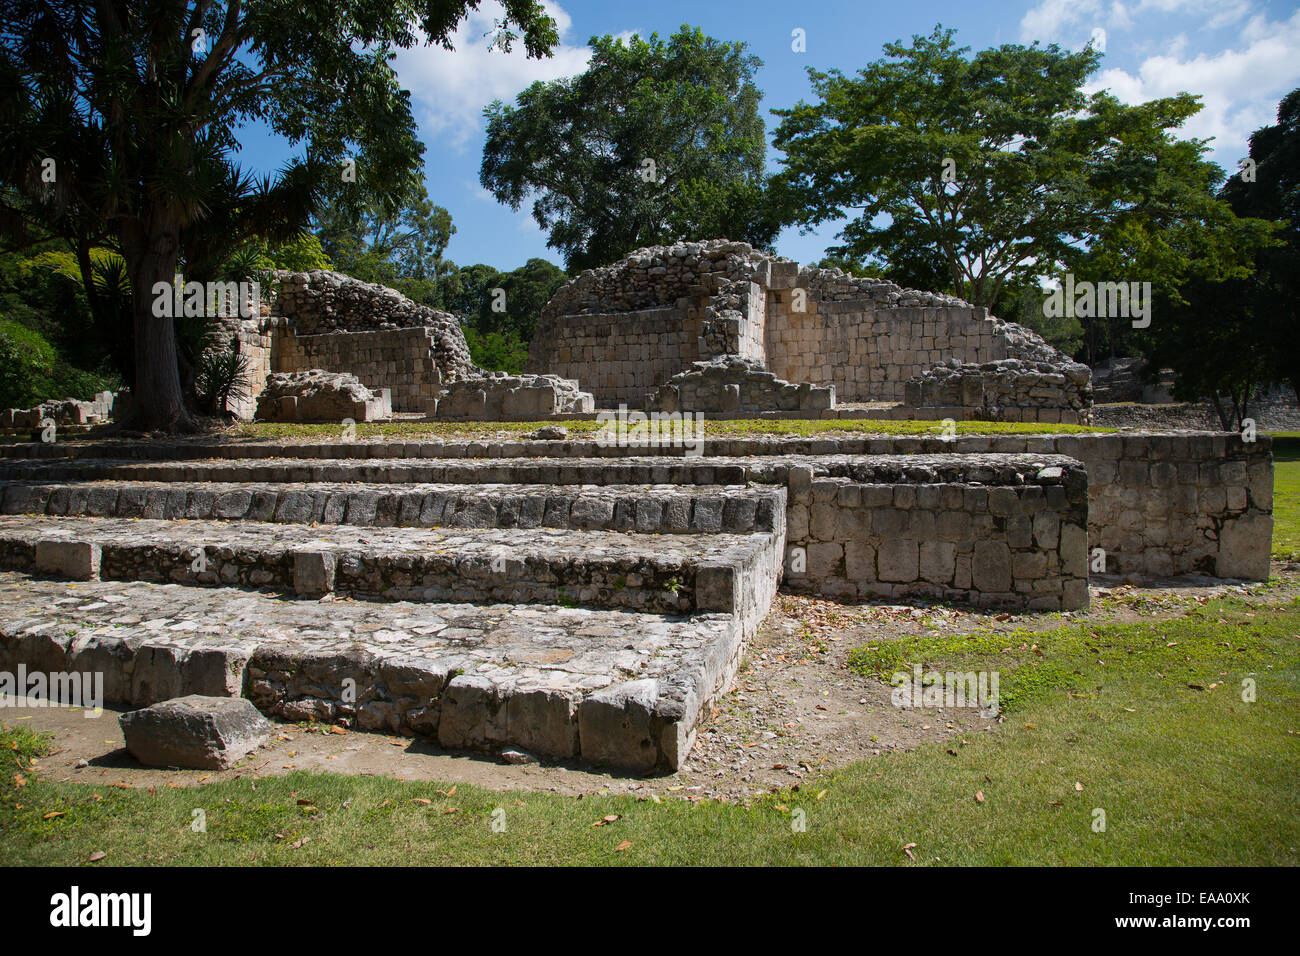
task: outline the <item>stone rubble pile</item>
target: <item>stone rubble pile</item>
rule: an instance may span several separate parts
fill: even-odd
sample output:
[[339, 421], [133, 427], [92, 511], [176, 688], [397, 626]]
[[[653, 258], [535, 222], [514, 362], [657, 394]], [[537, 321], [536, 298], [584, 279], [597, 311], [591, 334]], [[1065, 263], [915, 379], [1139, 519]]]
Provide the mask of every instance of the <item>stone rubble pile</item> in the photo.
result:
[[430, 417], [442, 420], [471, 421], [540, 420], [559, 415], [589, 413], [595, 410], [592, 394], [581, 391], [577, 381], [554, 375], [515, 375], [503, 372], [486, 372], [479, 375], [454, 381], [430, 403]]
[[956, 408], [972, 410], [975, 419], [1016, 421], [1027, 420], [1021, 413], [1025, 410], [1049, 409], [1072, 413], [1078, 424], [1091, 421], [1092, 395], [1089, 367], [1080, 363], [1044, 362], [1008, 359], [978, 364], [960, 363], [954, 359], [930, 369], [910, 379], [906, 384], [905, 404], [920, 408]]
[[287, 422], [339, 422], [349, 418], [356, 423], [392, 418], [391, 391], [385, 388], [375, 392], [365, 386], [353, 374], [314, 369], [290, 373], [273, 373], [268, 376], [265, 387], [258, 397], [256, 418], [262, 421]]
[[709, 361], [693, 363], [691, 368], [675, 376], [647, 397], [647, 409], [666, 413], [723, 412], [752, 413], [766, 411], [812, 411], [833, 408], [835, 403], [834, 387], [784, 381], [765, 369], [759, 361], [730, 355]]
[[25, 429], [42, 427], [43, 423], [52, 421], [58, 427], [73, 425], [92, 425], [104, 423], [113, 418], [116, 393], [102, 390], [90, 402], [69, 398], [61, 400], [50, 400], [28, 409], [0, 409], [0, 429]]

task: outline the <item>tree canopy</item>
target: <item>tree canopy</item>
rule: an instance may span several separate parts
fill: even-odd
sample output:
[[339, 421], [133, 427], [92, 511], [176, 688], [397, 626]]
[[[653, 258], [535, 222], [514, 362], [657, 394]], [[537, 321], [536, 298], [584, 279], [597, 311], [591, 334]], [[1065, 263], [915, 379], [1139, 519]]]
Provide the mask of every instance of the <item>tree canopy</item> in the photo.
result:
[[1150, 278], [1152, 270], [1176, 281], [1193, 259], [1188, 251], [1147, 242], [1135, 277], [1132, 261], [1103, 261], [1094, 250], [1132, 248], [1134, 240], [1186, 225], [1230, 264], [1242, 240], [1230, 209], [1212, 195], [1220, 170], [1202, 159], [1205, 143], [1175, 139], [1174, 131], [1201, 107], [1197, 98], [1185, 93], [1128, 107], [1105, 91], [1085, 95], [1084, 83], [1097, 68], [1101, 55], [1089, 45], [1077, 53], [1050, 46], [1007, 44], [973, 54], [955, 44], [952, 30], [938, 28], [928, 37], [914, 36], [911, 45], [885, 44], [885, 55], [851, 76], [808, 70], [818, 102], [775, 111], [782, 119], [774, 141], [786, 154], [783, 175], [802, 226], [851, 216], [833, 253], [884, 261], [899, 281], [959, 295], [978, 305], [995, 306], [1002, 295], [1089, 260], [1115, 278]]
[[1269, 242], [1256, 251], [1253, 272], [1199, 269], [1166, 296], [1165, 320], [1154, 324], [1142, 344], [1151, 369], [1172, 368], [1177, 373], [1175, 395], [1192, 401], [1209, 395], [1225, 428], [1237, 426], [1249, 415], [1249, 402], [1258, 388], [1278, 383], [1288, 384], [1300, 399], [1300, 351], [1295, 344], [1300, 328], [1300, 88], [1283, 97], [1277, 111], [1277, 124], [1259, 128], [1250, 137], [1248, 158], [1220, 189], [1219, 195], [1239, 215], [1270, 221], [1274, 228]]
[[761, 94], [752, 80], [761, 63], [742, 43], [721, 42], [685, 25], [669, 39], [592, 37], [593, 54], [588, 69], [576, 77], [532, 84], [519, 95], [514, 106], [495, 101], [485, 109], [488, 125], [480, 181], [496, 198], [517, 210], [531, 198], [533, 219], [549, 233], [548, 244], [560, 252], [570, 273], [609, 262], [636, 248], [683, 239], [706, 239], [725, 236], [767, 246], [781, 226], [778, 205], [772, 201], [764, 172], [765, 128], [757, 107]]
[[[173, 320], [152, 315], [153, 286], [171, 280], [193, 236], [229, 208], [230, 156], [242, 125], [258, 120], [303, 150], [303, 156], [241, 199], [239, 209], [272, 191], [276, 217], [290, 232], [302, 229], [328, 183], [359, 183], [354, 201], [371, 194], [393, 204], [419, 175], [423, 147], [416, 137], [409, 99], [390, 64], [396, 50], [426, 40], [450, 48], [454, 29], [479, 0], [324, 0], [305, 5], [293, 0], [192, 0], [170, 4], [149, 0], [9, 0], [0, 11], [0, 179], [19, 201], [4, 204], [2, 227], [18, 242], [43, 232], [64, 238], [79, 256], [89, 292], [88, 249], [107, 243], [122, 255], [133, 298], [135, 426], [173, 430], [191, 427], [181, 392]], [[504, 48], [521, 38], [529, 56], [546, 56], [557, 40], [556, 26], [537, 0], [503, 0], [504, 15], [491, 42]]]

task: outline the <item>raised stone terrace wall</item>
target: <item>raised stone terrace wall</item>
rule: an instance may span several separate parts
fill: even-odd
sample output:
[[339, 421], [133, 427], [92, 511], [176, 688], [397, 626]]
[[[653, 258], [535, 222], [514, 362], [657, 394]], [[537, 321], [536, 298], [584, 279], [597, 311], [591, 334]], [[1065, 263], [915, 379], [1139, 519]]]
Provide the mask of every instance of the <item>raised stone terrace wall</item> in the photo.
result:
[[[1091, 563], [1094, 548], [1104, 548], [1105, 571], [1144, 580], [1171, 575], [1193, 574], [1267, 580], [1271, 549], [1273, 493], [1272, 443], [1266, 435], [1247, 443], [1234, 433], [1190, 432], [1140, 435], [1110, 434], [966, 436], [950, 439], [907, 437], [707, 440], [702, 458], [687, 458], [683, 448], [604, 445], [594, 441], [373, 442], [300, 445], [271, 443], [196, 446], [134, 443], [77, 446], [69, 442], [0, 447], [0, 480], [38, 480], [98, 475], [120, 479], [242, 481], [472, 481], [601, 484], [786, 484], [791, 464], [808, 464], [816, 477], [848, 477], [862, 456], [961, 454], [1061, 455], [1082, 462], [1088, 475], [1088, 534]], [[129, 463], [100, 468], [96, 458], [177, 460], [158, 471]], [[272, 459], [305, 458], [302, 462], [226, 463], [220, 459]], [[335, 462], [310, 463], [310, 459], [376, 459], [345, 466]], [[616, 458], [638, 459], [621, 465]]]
[[647, 394], [693, 363], [729, 354], [759, 361], [782, 380], [835, 386], [839, 401], [902, 401], [908, 379], [952, 357], [974, 363], [1010, 358], [1052, 362], [1070, 361], [1026, 328], [989, 317], [987, 311], [950, 296], [904, 289], [886, 280], [853, 277], [839, 270], [816, 269], [761, 253], [744, 243], [716, 240], [640, 249], [613, 265], [586, 271], [560, 289], [544, 309], [530, 349], [528, 370], [555, 373], [580, 380], [602, 406], [625, 402], [637, 408]]
[[1087, 526], [1087, 476], [1080, 462], [1063, 457], [985, 455], [957, 462], [953, 456], [918, 456], [872, 460], [852, 469], [848, 477], [815, 477], [812, 466], [794, 466], [789, 471], [786, 582], [792, 588], [852, 599], [925, 597], [983, 606], [1007, 606], [1041, 610], [1080, 608], [1088, 605]]

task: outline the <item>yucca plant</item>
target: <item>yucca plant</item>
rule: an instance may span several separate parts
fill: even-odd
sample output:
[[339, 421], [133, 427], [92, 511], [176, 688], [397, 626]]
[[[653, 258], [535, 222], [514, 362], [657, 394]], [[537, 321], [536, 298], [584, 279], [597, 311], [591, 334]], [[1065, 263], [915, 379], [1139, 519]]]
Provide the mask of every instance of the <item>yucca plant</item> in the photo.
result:
[[231, 399], [245, 399], [250, 393], [247, 375], [249, 367], [248, 357], [231, 346], [224, 349], [210, 348], [202, 353], [195, 378], [195, 391], [201, 405], [209, 414], [222, 415], [228, 413], [228, 404]]

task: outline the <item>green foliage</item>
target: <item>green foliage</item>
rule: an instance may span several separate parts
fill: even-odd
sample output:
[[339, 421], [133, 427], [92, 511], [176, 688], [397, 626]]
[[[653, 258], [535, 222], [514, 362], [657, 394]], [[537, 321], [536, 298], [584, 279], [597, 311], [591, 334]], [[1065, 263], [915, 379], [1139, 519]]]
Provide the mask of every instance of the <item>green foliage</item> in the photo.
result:
[[567, 278], [563, 270], [546, 260], [534, 258], [519, 268], [505, 273], [483, 263], [462, 268], [448, 277], [443, 286], [444, 296], [441, 307], [467, 320], [466, 335], [474, 363], [488, 369], [518, 372], [523, 370], [529, 345], [542, 309]]
[[[9, 0], [0, 9], [0, 85], [5, 97], [0, 129], [0, 222], [15, 239], [57, 235], [76, 250], [85, 285], [89, 285], [88, 249], [110, 243], [122, 254], [135, 296], [133, 311], [139, 365], [134, 369], [135, 427], [188, 431], [172, 325], [152, 315], [147, 289], [171, 278], [182, 261], [195, 279], [203, 280], [239, 246], [256, 234], [276, 243], [292, 239], [331, 190], [359, 208], [374, 198], [393, 209], [420, 173], [422, 151], [407, 91], [401, 89], [391, 60], [422, 38], [448, 48], [457, 25], [478, 5], [477, 0], [324, 0], [304, 6], [296, 0], [198, 2], [52, 5], [42, 0]], [[505, 0], [490, 43], [505, 50], [521, 38], [528, 56], [546, 56], [558, 40], [555, 22], [536, 0]], [[234, 164], [237, 131], [261, 121], [299, 151], [277, 175], [255, 181]], [[195, 45], [194, 28], [202, 27], [205, 42]], [[57, 157], [56, 175], [50, 177], [49, 157]]]
[[998, 300], [991, 309], [995, 315], [1022, 325], [1039, 334], [1046, 342], [1068, 355], [1077, 357], [1083, 347], [1085, 338], [1085, 328], [1078, 318], [1072, 315], [1047, 316], [1043, 307], [1044, 291], [1037, 281], [1031, 280], [1027, 283], [1003, 286]]
[[1280, 560], [1300, 561], [1300, 441], [1292, 440], [1288, 445], [1274, 438], [1274, 490], [1273, 517], [1274, 521], [1273, 540], [1274, 557]]
[[482, 263], [471, 266], [462, 267], [450, 275], [443, 286], [439, 306], [457, 316], [468, 317], [476, 321], [482, 310], [486, 308], [490, 298], [490, 290], [500, 286], [501, 273], [491, 266]]
[[518, 373], [524, 371], [528, 352], [528, 343], [511, 332], [492, 331], [484, 333], [472, 327], [468, 327], [464, 330], [472, 361], [476, 365], [485, 369]]
[[815, 264], [817, 268], [830, 269], [837, 268], [853, 276], [879, 278], [885, 277], [886, 271], [882, 266], [876, 263], [866, 263], [858, 258], [841, 255], [827, 255]]
[[222, 349], [210, 349], [202, 354], [195, 377], [195, 388], [202, 407], [211, 414], [224, 414], [227, 410], [229, 400], [245, 398], [249, 393], [249, 387], [247, 383], [248, 357], [232, 347]]
[[[1218, 195], [1241, 217], [1239, 245], [1251, 251], [1251, 261], [1244, 266], [1212, 245], [1188, 254], [1200, 266], [1179, 289], [1167, 292], [1150, 329], [1140, 343], [1152, 368], [1172, 367], [1177, 374], [1175, 396], [1193, 401], [1209, 395], [1225, 428], [1234, 428], [1249, 415], [1249, 405], [1256, 388], [1286, 382], [1300, 397], [1300, 351], [1296, 347], [1296, 334], [1300, 327], [1300, 88], [1283, 98], [1278, 108], [1278, 124], [1257, 129], [1250, 138], [1250, 159], [1255, 165], [1253, 179], [1239, 173], [1228, 179]], [[1178, 235], [1159, 237], [1162, 248], [1175, 244]]]
[[334, 269], [333, 264], [324, 250], [318, 237], [309, 232], [300, 232], [291, 238], [267, 250], [266, 255], [272, 268], [300, 272]]
[[[953, 31], [939, 27], [928, 37], [914, 36], [911, 45], [885, 44], [886, 55], [850, 77], [836, 71], [808, 71], [819, 101], [785, 110], [774, 142], [787, 153], [783, 180], [805, 226], [855, 213], [842, 232], [838, 255], [878, 257], [889, 263], [889, 278], [918, 288], [943, 290], [992, 307], [1005, 291], [1076, 266], [1090, 246], [1133, 249], [1120, 236], [1158, 237], [1182, 226], [1204, 246], [1231, 253], [1237, 247], [1231, 211], [1210, 192], [1217, 168], [1201, 159], [1205, 143], [1176, 141], [1171, 132], [1201, 108], [1195, 97], [1183, 94], [1129, 107], [1103, 91], [1086, 96], [1083, 85], [1098, 68], [1100, 56], [1090, 45], [1077, 53], [1050, 46], [1007, 44], [971, 55], [953, 43]], [[1089, 263], [1106, 279], [1148, 279], [1174, 285], [1191, 265], [1185, 253], [1148, 241], [1139, 260], [1094, 256]]]
[[398, 289], [414, 301], [433, 306], [438, 304], [442, 286], [456, 266], [442, 255], [455, 231], [450, 212], [430, 202], [423, 180], [415, 180], [392, 205], [376, 197], [358, 206], [345, 193], [333, 195], [316, 216], [316, 233], [323, 254], [331, 260], [337, 270], [353, 277]]
[[[933, 724], [954, 723], [950, 737], [809, 774], [793, 789], [748, 803], [689, 798], [678, 778], [647, 779], [636, 795], [501, 791], [459, 780], [395, 779], [391, 776], [300, 771], [260, 776], [249, 770], [267, 756], [252, 756], [234, 770], [184, 788], [108, 788], [30, 766], [54, 746], [18, 724], [0, 729], [0, 751], [18, 764], [0, 777], [0, 822], [7, 862], [17, 865], [79, 865], [98, 850], [117, 866], [146, 865], [163, 857], [179, 865], [423, 865], [884, 865], [910, 867], [922, 865], [1296, 865], [1300, 835], [1294, 796], [1300, 758], [1292, 733], [1298, 693], [1300, 607], [1213, 601], [1193, 625], [1192, 646], [1180, 662], [1181, 620], [1143, 621], [1090, 652], [1039, 641], [1038, 633], [1017, 634], [1016, 643], [1041, 644], [1040, 674], [1070, 666], [1077, 696], [1069, 696], [1063, 683], [1017, 705], [1014, 717], [1000, 723], [950, 711]], [[207, 810], [209, 837], [197, 839], [188, 826], [195, 806]], [[1260, 686], [1257, 702], [1242, 702], [1240, 680], [1251, 671]], [[279, 744], [282, 761], [285, 747], [316, 755], [326, 752], [303, 737]], [[1105, 834], [1093, 830], [1095, 807], [1104, 807], [1111, 824]], [[507, 807], [508, 840], [488, 825]], [[807, 812], [807, 832], [791, 832], [794, 809]], [[394, 752], [380, 739], [370, 749]]]
[[764, 123], [757, 110], [760, 93], [752, 80], [761, 63], [742, 43], [721, 42], [685, 25], [670, 37], [592, 37], [593, 55], [587, 70], [578, 77], [535, 83], [519, 94], [515, 106], [494, 102], [485, 109], [488, 125], [480, 181], [498, 200], [517, 210], [531, 197], [533, 218], [549, 233], [548, 244], [561, 252], [569, 273], [612, 261], [638, 247], [684, 239], [733, 238], [768, 247], [780, 228], [781, 204], [772, 197], [764, 171]]
[[[494, 284], [485, 290], [479, 301], [477, 311], [472, 313], [475, 326], [482, 331], [500, 331], [520, 340], [526, 345], [531, 340], [537, 320], [546, 304], [567, 278], [563, 270], [546, 260], [533, 258], [520, 268], [496, 275]], [[504, 311], [496, 311], [494, 306], [499, 301]], [[503, 294], [499, 296], [494, 293], [499, 288]]]
[[53, 347], [37, 332], [11, 320], [0, 320], [0, 407], [28, 407], [42, 400], [41, 382], [53, 373], [56, 356]]

